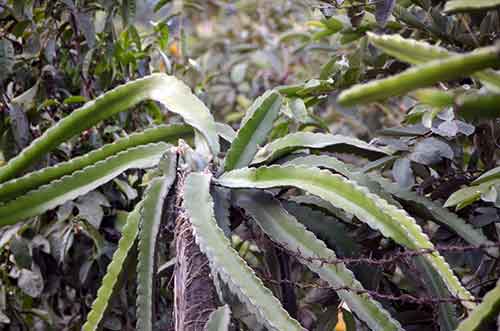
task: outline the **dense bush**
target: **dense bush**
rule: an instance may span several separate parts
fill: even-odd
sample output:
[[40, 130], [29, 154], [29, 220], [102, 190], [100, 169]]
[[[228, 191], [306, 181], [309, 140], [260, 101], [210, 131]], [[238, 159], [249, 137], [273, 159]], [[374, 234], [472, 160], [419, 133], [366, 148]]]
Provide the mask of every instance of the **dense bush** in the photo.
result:
[[463, 0], [303, 1], [28, 1], [0, 1], [1, 166], [0, 171], [0, 327], [9, 330], [241, 330], [421, 330], [497, 330], [499, 307], [500, 168], [498, 163], [500, 83], [499, 2]]

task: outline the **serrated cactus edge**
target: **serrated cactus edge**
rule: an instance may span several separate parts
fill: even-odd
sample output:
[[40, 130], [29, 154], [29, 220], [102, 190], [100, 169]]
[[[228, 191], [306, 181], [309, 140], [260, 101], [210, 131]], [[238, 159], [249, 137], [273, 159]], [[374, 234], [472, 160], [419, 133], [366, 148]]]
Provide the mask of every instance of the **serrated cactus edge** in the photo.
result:
[[151, 167], [157, 164], [169, 145], [165, 143], [161, 142], [135, 147], [128, 149], [68, 175], [42, 186], [0, 206], [0, 227], [13, 224], [26, 219], [40, 214], [44, 212], [87, 193], [118, 176], [126, 170], [132, 168], [144, 168]]
[[[420, 205], [432, 216], [434, 220], [447, 226], [454, 231], [467, 242], [472, 245], [489, 245], [493, 244], [480, 230], [473, 227], [455, 214], [442, 207], [437, 203], [412, 191], [401, 188], [396, 184], [387, 179], [375, 174], [364, 174], [360, 170], [337, 159], [335, 157], [323, 155], [310, 155], [312, 156], [299, 157], [286, 162], [285, 165], [298, 165], [330, 169], [341, 174], [346, 177], [357, 182], [362, 185], [367, 187], [371, 192], [392, 203], [387, 196], [391, 194], [401, 200], [408, 201]], [[494, 256], [499, 256], [498, 248], [492, 247], [487, 249], [488, 253]]]
[[18, 155], [10, 160], [6, 165], [0, 168], [0, 183], [9, 180], [28, 167], [46, 153], [56, 148], [59, 144], [93, 126], [103, 120], [117, 113], [124, 111], [145, 100], [154, 100], [160, 102], [171, 111], [182, 116], [185, 122], [201, 133], [214, 155], [218, 153], [220, 148], [214, 119], [207, 107], [191, 92], [190, 88], [177, 78], [163, 74], [153, 74], [119, 86], [105, 93], [76, 110], [46, 131]]
[[72, 159], [68, 161], [59, 163], [53, 166], [29, 173], [21, 177], [10, 180], [0, 184], [0, 201], [7, 201], [15, 198], [42, 185], [47, 184], [52, 181], [98, 162], [130, 148], [151, 143], [162, 142], [176, 142], [177, 139], [191, 136], [193, 131], [192, 128], [186, 125], [163, 125], [144, 130], [143, 132], [135, 133], [115, 141], [89, 153]]
[[419, 88], [426, 87], [441, 81], [445, 81], [467, 76], [475, 72], [490, 68], [500, 64], [500, 59], [498, 55], [500, 49], [500, 45], [480, 48], [470, 53], [455, 55], [442, 59], [433, 60], [429, 62], [415, 66], [401, 73], [378, 80], [373, 80], [363, 84], [358, 84], [342, 92], [338, 97], [338, 102], [344, 106], [351, 106], [362, 103], [367, 103], [388, 98], [394, 96], [402, 95]]
[[128, 215], [126, 224], [122, 232], [122, 236], [118, 243], [118, 247], [114, 253], [112, 260], [108, 266], [107, 271], [102, 281], [102, 283], [97, 293], [97, 296], [92, 305], [91, 311], [89, 313], [86, 321], [82, 328], [83, 331], [95, 331], [97, 330], [107, 308], [128, 254], [135, 242], [139, 229], [141, 203], [139, 203], [132, 212]]
[[176, 175], [177, 158], [175, 153], [170, 153], [167, 162], [169, 163], [168, 172], [165, 176], [154, 178], [149, 185], [144, 197], [140, 211], [141, 215], [140, 229], [138, 245], [137, 278], [137, 299], [136, 303], [137, 311], [137, 322], [136, 327], [138, 331], [151, 331], [153, 327], [153, 308], [154, 288], [153, 283], [156, 266], [156, 244], [162, 218], [163, 205], [166, 197], [174, 182]]
[[[449, 51], [443, 47], [432, 45], [422, 41], [409, 38], [404, 38], [400, 35], [379, 35], [371, 32], [367, 32], [368, 39], [372, 44], [386, 53], [396, 58], [401, 61], [407, 62], [413, 64], [419, 64], [438, 59], [442, 59], [458, 54]], [[471, 76], [479, 80], [489, 89], [495, 92], [500, 92], [500, 74], [491, 69], [487, 69], [473, 74]]]
[[336, 292], [348, 305], [353, 312], [373, 330], [398, 331], [403, 330], [399, 322], [391, 317], [387, 311], [365, 291], [360, 282], [355, 278], [353, 273], [342, 263], [336, 264], [324, 264], [318, 259], [327, 260], [336, 258], [335, 252], [326, 247], [324, 242], [318, 239], [280, 205], [280, 203], [267, 195], [252, 195], [239, 193], [237, 200], [237, 204], [244, 208], [270, 238], [292, 252], [299, 252], [304, 259], [298, 259], [305, 265], [329, 283], [333, 288], [343, 288]]
[[357, 216], [361, 221], [365, 222], [374, 229], [380, 231], [383, 235], [412, 250], [424, 250], [430, 253], [424, 254], [424, 256], [442, 278], [452, 295], [457, 296], [466, 308], [471, 309], [475, 307], [474, 298], [462, 285], [442, 256], [435, 249], [432, 243], [413, 218], [408, 215], [404, 210], [399, 209], [353, 181], [348, 180], [341, 176], [332, 174], [328, 171], [314, 168], [287, 166], [270, 166], [272, 167], [249, 168], [232, 171], [221, 176], [217, 182], [221, 185], [234, 188], [268, 188], [288, 186], [297, 187], [317, 196]]
[[247, 306], [250, 311], [257, 315], [262, 322], [271, 330], [280, 331], [284, 330], [291, 331], [295, 330], [306, 331], [303, 327], [286, 312], [279, 301], [254, 273], [254, 272], [233, 248], [221, 229], [217, 226], [213, 211], [213, 201], [209, 193], [211, 174], [191, 173], [186, 180], [184, 188], [184, 207], [190, 218], [195, 238], [197, 243], [210, 262], [211, 267], [229, 287]]

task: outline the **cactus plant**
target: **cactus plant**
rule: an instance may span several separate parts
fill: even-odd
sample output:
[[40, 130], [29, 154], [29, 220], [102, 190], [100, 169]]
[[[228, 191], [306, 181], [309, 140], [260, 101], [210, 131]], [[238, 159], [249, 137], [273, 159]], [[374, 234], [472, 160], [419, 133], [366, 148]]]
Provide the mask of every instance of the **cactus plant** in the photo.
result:
[[[298, 221], [298, 217], [286, 209], [286, 205], [293, 202], [296, 191], [302, 191], [344, 212], [350, 213], [358, 219], [408, 251], [424, 251], [421, 263], [441, 293], [449, 293], [469, 309], [475, 309], [475, 300], [412, 216], [408, 214], [394, 198], [416, 202], [431, 210], [434, 218], [446, 224], [469, 242], [479, 244], [487, 242], [486, 238], [457, 217], [451, 222], [446, 216], [447, 211], [438, 209], [430, 202], [399, 190], [383, 179], [371, 178], [357, 171], [353, 165], [343, 163], [325, 152], [351, 152], [374, 159], [389, 155], [393, 152], [353, 138], [338, 135], [298, 132], [287, 135], [263, 146], [277, 117], [284, 94], [278, 89], [265, 93], [251, 106], [234, 138], [228, 130], [217, 125], [206, 107], [182, 82], [171, 76], [156, 74], [119, 87], [89, 103], [62, 120], [0, 169], [0, 227], [29, 220], [104, 184], [130, 168], [150, 169], [144, 196], [128, 216], [123, 233], [83, 329], [89, 331], [98, 329], [127, 260], [133, 259], [132, 251], [137, 247], [137, 330], [152, 330], [154, 319], [153, 304], [158, 232], [167, 215], [168, 204], [174, 205], [173, 219], [178, 228], [175, 281], [176, 329], [181, 330], [227, 330], [230, 324], [230, 306], [219, 308], [219, 301], [226, 301], [227, 293], [233, 296], [269, 330], [306, 330], [289, 313], [248, 262], [233, 247], [230, 236], [231, 226], [235, 221], [229, 209], [238, 210], [273, 242], [298, 255], [297, 260], [336, 290], [338, 294], [356, 317], [373, 330], [403, 330], [401, 323], [393, 316], [387, 306], [377, 301], [344, 263], [330, 264], [324, 261], [337, 258], [335, 251]], [[182, 116], [186, 125], [161, 126], [138, 133], [85, 155], [52, 167], [21, 175], [30, 163], [52, 150], [60, 143], [103, 119], [147, 99], [152, 99], [165, 104], [168, 109]], [[202, 311], [185, 306], [201, 290], [206, 291], [207, 298]], [[219, 158], [220, 145], [218, 135], [232, 141], [224, 160]], [[194, 136], [195, 151], [182, 140], [176, 145], [174, 140]], [[299, 150], [306, 150], [324, 155], [303, 157]], [[489, 58], [490, 49], [480, 53]], [[198, 271], [190, 270], [195, 265], [201, 266]], [[195, 319], [198, 326], [188, 326]], [[225, 194], [214, 194], [218, 190], [224, 190]], [[462, 58], [451, 60], [462, 64]], [[363, 88], [355, 92], [363, 95]], [[486, 66], [473, 67], [478, 70]]]

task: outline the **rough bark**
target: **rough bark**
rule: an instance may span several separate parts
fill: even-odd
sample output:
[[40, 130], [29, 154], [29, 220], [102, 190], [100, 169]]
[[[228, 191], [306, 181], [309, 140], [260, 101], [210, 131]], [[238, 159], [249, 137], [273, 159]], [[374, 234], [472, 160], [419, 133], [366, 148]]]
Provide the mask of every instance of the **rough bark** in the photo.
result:
[[[175, 328], [176, 331], [203, 331], [210, 314], [218, 307], [218, 296], [211, 277], [209, 265], [207, 258], [200, 250], [193, 235], [190, 221], [188, 216], [182, 208], [182, 199], [180, 194], [176, 205], [179, 206], [175, 229], [176, 239], [176, 258], [174, 288], [175, 302], [174, 300]], [[179, 180], [180, 186], [182, 186], [183, 179]], [[178, 193], [182, 192], [182, 187], [179, 188]]]

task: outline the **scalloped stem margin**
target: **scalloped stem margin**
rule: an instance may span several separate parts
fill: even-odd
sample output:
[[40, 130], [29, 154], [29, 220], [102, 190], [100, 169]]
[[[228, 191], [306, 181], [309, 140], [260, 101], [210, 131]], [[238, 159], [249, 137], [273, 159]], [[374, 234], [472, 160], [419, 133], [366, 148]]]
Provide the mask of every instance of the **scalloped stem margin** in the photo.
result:
[[252, 164], [256, 164], [268, 162], [278, 159], [294, 151], [305, 148], [318, 149], [331, 147], [337, 152], [349, 152], [356, 153], [371, 159], [390, 154], [390, 152], [365, 142], [359, 139], [346, 136], [320, 133], [302, 132], [296, 132], [275, 140], [260, 149], [252, 161]]
[[68, 176], [65, 176], [58, 180], [54, 181], [5, 204], [0, 206], [0, 227], [14, 224], [25, 219], [38, 215], [42, 213], [77, 197], [85, 194], [111, 180], [130, 168], [146, 168], [156, 165], [169, 146], [168, 144], [161, 142], [131, 148], [82, 169]]
[[500, 312], [500, 281], [498, 281], [496, 287], [485, 295], [482, 302], [469, 316], [469, 317], [460, 323], [456, 331], [472, 331], [476, 330], [480, 327], [483, 322], [492, 317], [498, 315], [498, 312]]
[[112, 260], [108, 266], [107, 271], [102, 281], [102, 283], [97, 293], [97, 296], [92, 305], [91, 311], [89, 313], [86, 321], [82, 328], [83, 331], [95, 331], [97, 330], [107, 308], [125, 262], [129, 252], [134, 244], [139, 231], [140, 213], [141, 203], [139, 203], [132, 212], [128, 215], [126, 224], [122, 232], [122, 236], [118, 243], [118, 247], [114, 253]]
[[305, 259], [299, 260], [335, 288], [350, 288], [337, 290], [338, 294], [347, 304], [352, 311], [373, 330], [403, 330], [399, 322], [392, 318], [386, 310], [366, 292], [360, 282], [355, 279], [354, 275], [343, 263], [335, 264], [325, 264], [318, 260], [310, 260], [318, 258], [324, 260], [336, 259], [335, 253], [327, 247], [324, 242], [316, 238], [313, 233], [309, 231], [281, 206], [279, 202], [266, 194], [251, 194], [239, 193], [236, 197], [237, 204], [247, 211], [262, 229], [272, 240], [277, 242], [293, 252], [299, 252]]
[[500, 7], [500, 0], [451, 0], [446, 2], [444, 10], [445, 13], [470, 12], [473, 11], [485, 11]]
[[201, 251], [206, 255], [210, 263], [212, 270], [219, 274], [224, 282], [230, 287], [247, 306], [249, 310], [256, 314], [270, 330], [280, 331], [284, 330], [291, 331], [297, 330], [306, 331], [302, 326], [285, 311], [279, 301], [254, 273], [254, 272], [232, 247], [222, 230], [218, 227], [214, 217], [213, 200], [209, 192], [211, 174], [191, 173], [186, 180], [184, 188], [184, 207], [190, 219], [193, 229], [193, 233]]
[[297, 187], [317, 196], [355, 215], [374, 229], [380, 231], [383, 235], [412, 250], [432, 250], [433, 252], [424, 255], [442, 278], [451, 293], [461, 299], [464, 306], [470, 309], [475, 308], [474, 298], [462, 285], [442, 256], [435, 249], [432, 243], [413, 218], [404, 211], [390, 204], [365, 188], [339, 175], [333, 175], [329, 171], [312, 168], [285, 166], [273, 166], [269, 167], [251, 168], [236, 170], [225, 174], [218, 179], [219, 184], [227, 187], [238, 188], [268, 188], [288, 186]]
[[162, 125], [119, 139], [87, 154], [75, 158], [68, 161], [59, 163], [51, 167], [46, 168], [27, 174], [22, 177], [10, 180], [4, 183], [0, 184], [0, 201], [7, 201], [15, 198], [27, 192], [61, 177], [70, 174], [129, 148], [141, 145], [163, 141], [166, 142], [173, 142], [178, 139], [192, 135], [193, 131], [191, 127], [186, 125]]
[[[325, 168], [333, 170], [367, 188], [373, 193], [393, 204], [389, 198], [391, 194], [399, 199], [416, 204], [422, 207], [432, 216], [433, 220], [445, 225], [454, 231], [467, 242], [472, 245], [485, 245], [492, 244], [480, 230], [476, 229], [455, 214], [450, 212], [433, 201], [410, 190], [400, 188], [398, 185], [380, 176], [373, 174], [363, 174], [360, 170], [337, 159], [335, 157], [323, 155], [312, 155], [293, 159], [284, 164], [289, 165]], [[499, 256], [498, 248], [493, 248], [487, 249], [488, 253], [495, 257]]]
[[213, 154], [217, 155], [219, 151], [219, 143], [214, 119], [207, 108], [191, 91], [189, 87], [175, 77], [162, 74], [152, 74], [152, 75], [124, 84], [100, 96], [96, 99], [87, 103], [82, 107], [76, 110], [49, 129], [41, 136], [33, 141], [30, 145], [17, 156], [10, 160], [4, 167], [0, 168], [0, 183], [9, 180], [28, 167], [46, 153], [56, 148], [59, 144], [89, 128], [101, 121], [113, 115], [128, 109], [142, 101], [151, 99], [160, 102], [171, 111], [182, 116], [186, 122], [201, 133], [210, 147]]
[[488, 239], [480, 229], [475, 228], [464, 220], [437, 203], [423, 196], [418, 195], [416, 192], [400, 188], [398, 185], [380, 176], [369, 176], [374, 180], [379, 183], [381, 187], [398, 198], [407, 201], [423, 206], [432, 216], [434, 220], [447, 226], [467, 242], [472, 245], [479, 246], [483, 245], [485, 246], [492, 245], [491, 249], [486, 247], [486, 251], [491, 255], [495, 257], [499, 257], [499, 249], [493, 246], [493, 242]]
[[388, 98], [393, 96], [402, 95], [413, 90], [431, 85], [441, 81], [445, 81], [467, 76], [475, 72], [500, 64], [500, 60], [499, 53], [500, 49], [500, 45], [481, 48], [467, 54], [453, 55], [443, 59], [434, 60], [425, 64], [419, 65], [411, 68], [399, 74], [383, 79], [371, 81], [365, 84], [358, 84], [342, 92], [338, 98], [338, 102], [344, 106], [350, 106], [362, 103], [366, 103]]
[[153, 283], [156, 266], [156, 249], [157, 239], [162, 219], [162, 214], [164, 201], [168, 193], [174, 182], [176, 176], [177, 156], [174, 152], [170, 152], [166, 161], [168, 165], [165, 176], [154, 178], [149, 185], [144, 197], [141, 212], [141, 219], [138, 248], [137, 265], [137, 331], [149, 331], [153, 330], [153, 300], [155, 296], [153, 292]]
[[[446, 49], [439, 46], [432, 45], [422, 41], [402, 37], [399, 35], [378, 35], [371, 32], [366, 32], [370, 42], [378, 48], [401, 61], [407, 62], [413, 64], [422, 64], [432, 60], [448, 58], [450, 56], [459, 54], [451, 52]], [[500, 74], [488, 68], [487, 70], [479, 71], [471, 75], [474, 78], [479, 79], [489, 90], [496, 92], [500, 92]]]

